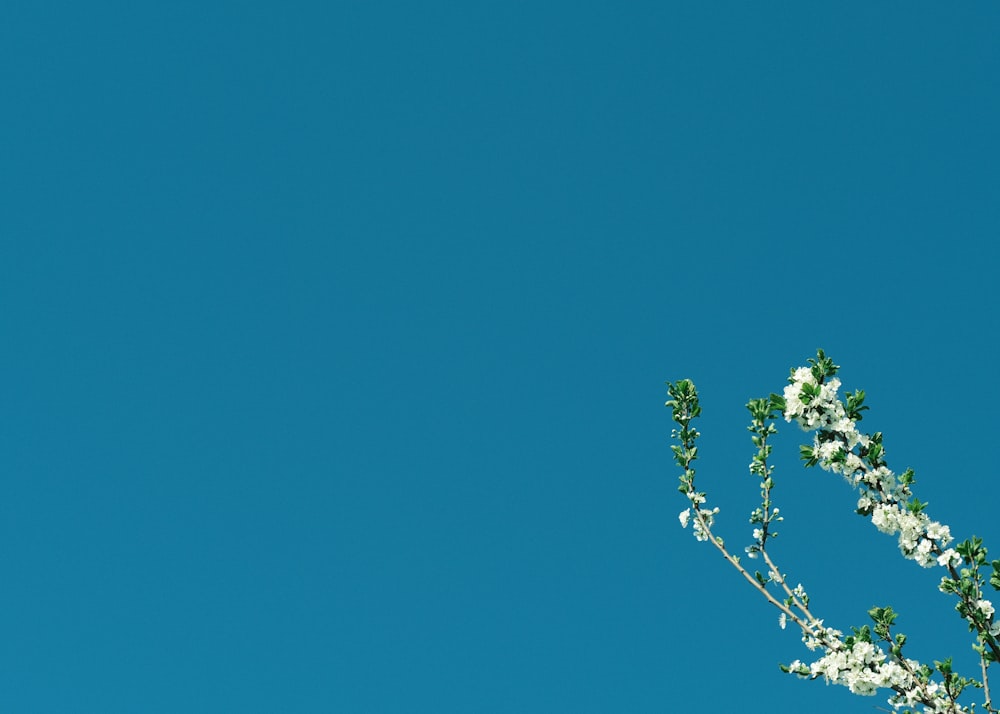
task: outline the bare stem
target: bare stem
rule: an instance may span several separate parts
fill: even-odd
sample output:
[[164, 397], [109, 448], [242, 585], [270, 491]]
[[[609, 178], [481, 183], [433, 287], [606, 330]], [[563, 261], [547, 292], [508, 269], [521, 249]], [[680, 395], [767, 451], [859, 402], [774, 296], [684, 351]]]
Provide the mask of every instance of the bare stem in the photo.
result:
[[[740, 564], [739, 559], [727, 550], [721, 538], [716, 537], [711, 531], [710, 527], [699, 510], [695, 510], [695, 516], [708, 536], [708, 540], [716, 547], [727, 561], [759, 592], [773, 605], [781, 611], [807, 634], [816, 635], [817, 631], [815, 624], [817, 620], [799, 600], [795, 597], [795, 604], [801, 611], [804, 618], [775, 597], [753, 576]], [[765, 560], [769, 567], [778, 572], [769, 558]]]
[[998, 710], [993, 707], [990, 692], [988, 676], [988, 669], [989, 665], [986, 659], [984, 652], [980, 657], [980, 661], [982, 672], [982, 681], [984, 693], [984, 707], [989, 712], [997, 712]]

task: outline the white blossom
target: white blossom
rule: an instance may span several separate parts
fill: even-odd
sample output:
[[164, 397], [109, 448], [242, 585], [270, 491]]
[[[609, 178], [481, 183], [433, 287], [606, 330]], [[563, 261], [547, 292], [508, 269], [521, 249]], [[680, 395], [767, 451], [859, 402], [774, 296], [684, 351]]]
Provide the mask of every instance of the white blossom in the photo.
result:
[[873, 525], [880, 531], [891, 535], [895, 534], [899, 529], [898, 520], [898, 510], [891, 506], [884, 504], [880, 504], [875, 507], [871, 517]]
[[863, 469], [864, 465], [862, 459], [852, 452], [848, 452], [843, 467], [843, 471], [845, 475], [854, 473]]
[[707, 541], [710, 535], [708, 529], [714, 524], [714, 515], [719, 512], [719, 507], [712, 509], [699, 509], [698, 513], [699, 517], [695, 518], [692, 524], [693, 532], [695, 538], [700, 541]]
[[950, 532], [950, 528], [937, 522], [931, 522], [926, 529], [927, 537], [938, 542], [939, 545], [947, 545], [952, 539]]

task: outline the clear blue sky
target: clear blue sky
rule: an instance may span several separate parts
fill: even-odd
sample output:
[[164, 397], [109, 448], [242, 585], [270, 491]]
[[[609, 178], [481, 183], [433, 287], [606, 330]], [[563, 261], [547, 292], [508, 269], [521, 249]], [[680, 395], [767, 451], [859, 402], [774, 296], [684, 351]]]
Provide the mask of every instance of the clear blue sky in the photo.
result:
[[[842, 365], [845, 387], [868, 389], [871, 428], [884, 430], [891, 466], [917, 469], [917, 493], [958, 535], [983, 534], [1000, 555], [996, 472], [998, 196], [1000, 192], [1000, 5], [994, 2], [679, 3], [675, 2], [38, 2], [8, 4], [0, 24], [3, 89], [0, 141], [0, 485], [0, 709], [14, 713], [335, 712], [347, 713], [868, 712], [885, 702], [782, 676], [776, 666], [809, 653], [719, 558], [681, 529], [663, 381], [689, 376], [703, 391], [701, 484], [722, 508], [719, 532], [740, 549], [756, 493], [743, 403], [774, 390], [821, 345]], [[895, 544], [852, 513], [855, 498], [838, 478], [797, 466], [797, 432], [780, 434], [776, 499], [789, 518], [774, 553], [832, 626], [863, 625], [868, 607], [893, 603], [916, 657], [969, 659], [965, 634], [933, 574], [897, 557]]]

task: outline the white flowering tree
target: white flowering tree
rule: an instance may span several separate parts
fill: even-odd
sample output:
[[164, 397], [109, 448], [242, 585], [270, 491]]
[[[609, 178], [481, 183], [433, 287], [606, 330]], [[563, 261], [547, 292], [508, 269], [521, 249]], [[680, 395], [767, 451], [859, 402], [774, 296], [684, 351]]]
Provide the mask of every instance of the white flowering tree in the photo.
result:
[[[679, 488], [690, 504], [678, 517], [682, 526], [691, 525], [695, 539], [711, 543], [745, 580], [780, 611], [779, 622], [783, 629], [789, 621], [800, 629], [805, 646], [819, 656], [811, 664], [796, 660], [780, 669], [800, 677], [844, 685], [857, 695], [875, 695], [879, 689], [892, 691], [887, 702], [904, 714], [914, 714], [920, 706], [924, 712], [956, 714], [976, 712], [976, 703], [967, 706], [959, 701], [964, 692], [980, 691], [983, 711], [997, 714], [989, 690], [989, 667], [1000, 659], [1000, 622], [984, 592], [987, 584], [1000, 591], [1000, 560], [989, 561], [981, 539], [973, 537], [955, 545], [948, 526], [932, 520], [911, 490], [915, 478], [912, 469], [897, 475], [885, 464], [882, 433], [863, 433], [858, 427], [865, 407], [863, 390], [839, 398], [838, 366], [820, 350], [809, 365], [792, 370], [783, 394], [749, 401], [752, 441], [757, 450], [749, 467], [752, 475], [760, 479], [760, 503], [750, 514], [753, 542], [744, 549], [746, 557], [761, 561], [764, 567], [751, 573], [713, 531], [719, 508], [710, 506], [705, 492], [696, 489], [694, 463], [698, 456], [697, 431], [691, 424], [701, 411], [696, 387], [689, 379], [667, 384], [677, 443], [671, 447], [677, 464], [682, 470]], [[891, 607], [875, 607], [867, 612], [873, 624], [851, 629], [850, 635], [828, 626], [810, 608], [810, 599], [801, 583], [791, 587], [787, 574], [777, 567], [767, 546], [782, 518], [771, 497], [774, 484], [769, 437], [777, 432], [774, 422], [781, 417], [812, 433], [812, 443], [799, 447], [804, 464], [840, 474], [859, 492], [856, 513], [870, 520], [880, 532], [897, 536], [901, 555], [926, 568], [936, 567], [945, 570], [938, 589], [956, 598], [956, 610], [969, 626], [981, 667], [974, 678], [954, 672], [951, 659], [923, 664], [904, 655], [906, 636], [894, 629], [896, 614]]]

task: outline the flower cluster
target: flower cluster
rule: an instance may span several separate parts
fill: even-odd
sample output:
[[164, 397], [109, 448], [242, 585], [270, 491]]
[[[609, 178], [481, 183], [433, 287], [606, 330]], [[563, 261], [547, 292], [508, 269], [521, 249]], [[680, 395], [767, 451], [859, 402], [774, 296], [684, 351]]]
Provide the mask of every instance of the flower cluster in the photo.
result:
[[711, 534], [710, 530], [712, 525], [714, 525], [714, 517], [719, 511], [719, 507], [711, 509], [704, 508], [686, 509], [680, 513], [678, 517], [682, 527], [686, 528], [694, 511], [695, 516], [692, 526], [694, 537], [700, 541], [707, 541]]
[[888, 653], [872, 641], [872, 631], [869, 627], [853, 628], [854, 634], [845, 638], [839, 630], [822, 626], [821, 620], [804, 632], [803, 641], [809, 650], [824, 650], [824, 655], [809, 665], [797, 660], [781, 669], [804, 678], [814, 679], [822, 677], [829, 683], [846, 686], [852, 693], [863, 696], [874, 696], [878, 689], [891, 689], [895, 693], [887, 701], [897, 710], [905, 706], [907, 711], [919, 704], [927, 714], [969, 714], [970, 710], [957, 703], [957, 697], [965, 687], [979, 685], [975, 681], [958, 676], [951, 671], [951, 660], [935, 663], [935, 668], [944, 675], [944, 683], [930, 680], [933, 669], [915, 660], [903, 657], [902, 650], [907, 637], [900, 635], [891, 636], [890, 629], [897, 616], [891, 608], [872, 608], [869, 613], [875, 623], [874, 632], [882, 641], [891, 645]]
[[841, 384], [840, 379], [834, 378], [824, 383], [816, 375], [816, 371], [808, 367], [801, 367], [794, 370], [784, 391], [786, 421], [795, 420], [803, 430], [809, 431], [819, 428], [827, 428], [848, 432], [854, 428], [836, 394]]
[[823, 469], [844, 475], [853, 485], [862, 490], [857, 512], [870, 516], [874, 525], [882, 532], [892, 535], [899, 534], [899, 548], [903, 555], [924, 567], [954, 565], [962, 561], [957, 552], [946, 547], [952, 540], [949, 527], [931, 520], [922, 510], [925, 505], [911, 498], [912, 471], [900, 478], [884, 465], [881, 434], [863, 434], [857, 428], [864, 397], [863, 391], [848, 396], [847, 405], [838, 398], [840, 380], [832, 376], [837, 368], [821, 357], [812, 367], [801, 367], [793, 370], [784, 393], [786, 422], [796, 421], [804, 431], [816, 431], [812, 446], [802, 446], [802, 454], [808, 465], [819, 465]]
[[[833, 643], [838, 646], [826, 648], [826, 654], [808, 666], [797, 660], [789, 664], [789, 670], [796, 674], [812, 678], [823, 677], [829, 683], [847, 686], [852, 693], [864, 696], [873, 696], [879, 688], [897, 688], [909, 691], [916, 691], [916, 683], [911, 671], [920, 664], [911, 660], [905, 666], [895, 661], [886, 661], [886, 653], [871, 642], [859, 641], [848, 647], [838, 639]], [[820, 643], [805, 638], [807, 647], [814, 650]]]
[[961, 557], [956, 550], [949, 548], [944, 550], [940, 547], [947, 545], [952, 539], [949, 527], [932, 521], [924, 513], [913, 513], [902, 509], [895, 505], [881, 503], [873, 506], [871, 520], [878, 530], [889, 535], [899, 534], [899, 547], [904, 556], [913, 559], [924, 567], [929, 567], [936, 563], [941, 566], [958, 565], [961, 561]]

